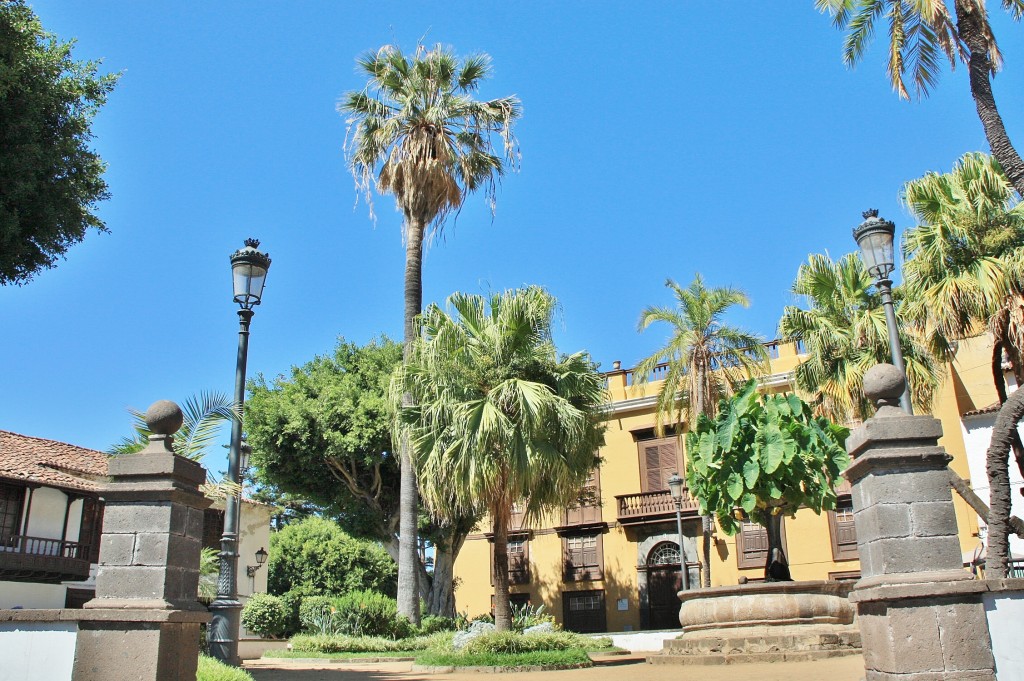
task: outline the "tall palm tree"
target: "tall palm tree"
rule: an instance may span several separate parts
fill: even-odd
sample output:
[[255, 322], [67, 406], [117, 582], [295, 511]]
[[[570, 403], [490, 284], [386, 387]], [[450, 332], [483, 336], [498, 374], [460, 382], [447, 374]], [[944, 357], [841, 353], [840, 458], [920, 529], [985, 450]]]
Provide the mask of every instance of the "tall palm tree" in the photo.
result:
[[400, 402], [403, 391], [414, 395], [415, 405], [402, 404], [398, 414], [409, 431], [416, 455], [423, 500], [434, 516], [444, 519], [472, 515], [479, 510], [489, 513], [494, 544], [495, 625], [501, 631], [511, 627], [507, 542], [513, 504], [519, 504], [532, 519], [554, 508], [563, 508], [577, 500], [595, 462], [603, 431], [602, 406], [606, 401], [604, 381], [586, 352], [559, 357], [550, 334], [556, 300], [539, 286], [485, 296], [454, 293], [447, 301], [451, 314], [432, 304], [423, 314], [423, 337], [393, 383], [393, 402]]
[[[520, 100], [513, 96], [481, 101], [472, 98], [491, 71], [490, 56], [481, 53], [459, 60], [450, 50], [439, 45], [429, 50], [420, 45], [411, 57], [390, 44], [357, 59], [358, 66], [369, 79], [364, 89], [345, 93], [338, 109], [348, 116], [347, 155], [357, 187], [370, 202], [371, 186], [381, 193], [393, 195], [402, 214], [405, 248], [404, 301], [404, 353], [407, 360], [418, 331], [415, 320], [422, 310], [422, 260], [424, 239], [441, 231], [447, 217], [460, 208], [469, 193], [482, 189], [493, 210], [496, 179], [503, 175], [507, 163], [515, 164], [517, 151], [512, 127], [521, 114]], [[401, 471], [398, 612], [418, 624], [419, 619], [416, 476], [412, 466], [408, 442], [399, 441]]]
[[[815, 6], [820, 12], [831, 14], [835, 27], [849, 30], [844, 41], [843, 59], [851, 67], [860, 60], [875, 30], [875, 24], [884, 18], [888, 21], [889, 53], [887, 68], [893, 87], [901, 98], [908, 99], [908, 79], [919, 96], [925, 96], [937, 80], [941, 61], [945, 58], [954, 69], [958, 60], [967, 64], [971, 92], [992, 153], [998, 159], [1019, 195], [1024, 196], [1024, 162], [1010, 141], [994, 98], [991, 79], [1001, 67], [1002, 57], [990, 24], [985, 0], [953, 0], [951, 12], [947, 0], [815, 0]], [[1001, 6], [1017, 21], [1024, 15], [1024, 0], [1000, 0]]]
[[[647, 307], [641, 314], [637, 329], [641, 332], [658, 321], [670, 324], [672, 334], [667, 344], [640, 362], [634, 371], [638, 384], [648, 382], [658, 364], [667, 363], [667, 371], [656, 401], [656, 428], [662, 432], [666, 418], [679, 422], [695, 423], [700, 414], [714, 419], [719, 401], [748, 379], [765, 373], [768, 367], [768, 357], [763, 338], [741, 329], [723, 323], [722, 318], [729, 309], [738, 306], [749, 307], [749, 299], [743, 291], [731, 287], [707, 288], [700, 274], [696, 274], [693, 282], [685, 289], [670, 278], [665, 282], [676, 298], [676, 307]], [[702, 520], [703, 587], [711, 587], [711, 542], [713, 517], [705, 515]]]
[[[814, 254], [799, 269], [791, 292], [805, 299], [807, 310], [794, 305], [785, 307], [778, 331], [783, 339], [803, 341], [809, 357], [795, 368], [796, 387], [818, 412], [836, 422], [846, 423], [867, 418], [873, 410], [863, 394], [863, 377], [868, 368], [878, 363], [890, 361], [890, 348], [885, 317], [879, 294], [873, 290], [873, 282], [857, 254], [848, 254], [834, 262], [828, 255]], [[923, 409], [928, 409], [939, 380], [939, 367], [923, 341], [900, 324], [900, 337], [913, 403]], [[906, 319], [905, 305], [897, 304], [897, 319]], [[893, 295], [900, 304], [904, 293], [897, 287]]]
[[[1002, 365], [1004, 352], [1009, 358], [1019, 385], [1024, 381], [1024, 208], [996, 159], [978, 152], [964, 155], [947, 175], [932, 172], [903, 186], [902, 198], [920, 223], [904, 236], [904, 275], [908, 296], [908, 316], [922, 327], [934, 351], [949, 357], [952, 342], [974, 335], [986, 324], [994, 337], [992, 360], [993, 381], [1001, 404], [1007, 400]], [[1024, 449], [1018, 439], [1013, 446], [1019, 468], [1024, 474]]]

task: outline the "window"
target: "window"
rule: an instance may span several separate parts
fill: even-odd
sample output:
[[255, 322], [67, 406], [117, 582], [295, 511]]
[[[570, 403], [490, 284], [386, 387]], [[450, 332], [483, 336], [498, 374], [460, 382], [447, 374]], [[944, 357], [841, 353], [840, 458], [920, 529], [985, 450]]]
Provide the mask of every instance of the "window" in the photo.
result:
[[[528, 584], [530, 580], [529, 557], [529, 541], [526, 535], [510, 536], [507, 543], [509, 583], [513, 585], [520, 584]], [[491, 585], [494, 586], [494, 544], [491, 540], [490, 547]]]
[[21, 518], [24, 499], [25, 488], [20, 486], [0, 484], [0, 540], [8, 540], [21, 534]]
[[828, 513], [829, 524], [832, 543], [833, 560], [852, 560], [858, 558], [856, 533], [851, 496], [841, 496], [837, 501], [836, 509]]
[[603, 579], [603, 539], [602, 534], [589, 534], [565, 537], [563, 541], [564, 557], [564, 581], [583, 581]]
[[[737, 558], [737, 564], [740, 569], [751, 568], [763, 568], [766, 564], [768, 555], [768, 536], [765, 528], [758, 524], [745, 520], [736, 536]], [[785, 520], [783, 519], [781, 525], [783, 551], [788, 554], [786, 550]]]
[[641, 476], [642, 492], [655, 492], [668, 490], [667, 482], [673, 473], [682, 471], [678, 455], [678, 439], [674, 437], [638, 441]]
[[565, 629], [582, 633], [596, 633], [606, 631], [605, 595], [603, 590], [563, 592], [563, 621]]
[[595, 466], [582, 489], [578, 505], [566, 509], [563, 524], [567, 526], [595, 523], [600, 523], [602, 519], [601, 515], [600, 480], [599, 467]]
[[665, 565], [678, 565], [680, 562], [680, 554], [678, 544], [671, 542], [663, 542], [655, 546], [648, 556], [648, 565], [652, 566]]

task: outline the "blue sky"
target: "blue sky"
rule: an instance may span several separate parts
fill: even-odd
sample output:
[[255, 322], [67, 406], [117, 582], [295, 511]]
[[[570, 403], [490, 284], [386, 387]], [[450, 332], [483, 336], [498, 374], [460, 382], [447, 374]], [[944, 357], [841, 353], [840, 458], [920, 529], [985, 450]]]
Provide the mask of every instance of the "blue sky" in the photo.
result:
[[[390, 42], [411, 50], [419, 39], [492, 54], [496, 72], [482, 96], [519, 95], [526, 112], [517, 130], [522, 150], [522, 171], [504, 179], [493, 220], [481, 196], [474, 197], [425, 256], [424, 300], [438, 302], [456, 289], [475, 293], [541, 283], [560, 299], [563, 315], [555, 338], [565, 352], [586, 348], [607, 369], [616, 358], [629, 367], [667, 338], [663, 328], [637, 334], [636, 321], [644, 305], [669, 303], [666, 276], [687, 284], [698, 270], [710, 284], [741, 286], [753, 302], [730, 319], [772, 338], [798, 265], [813, 251], [841, 255], [855, 248], [849, 233], [870, 206], [905, 229], [912, 221], [897, 199], [901, 184], [930, 170], [946, 171], [963, 152], [987, 149], [962, 67], [944, 75], [929, 100], [901, 103], [884, 77], [884, 33], [852, 72], [841, 63], [841, 36], [808, 0], [766, 3], [614, 3], [172, 2], [38, 0], [33, 5], [48, 30], [77, 39], [76, 58], [104, 58], [103, 69], [125, 73], [94, 126], [95, 146], [108, 163], [112, 198], [99, 209], [111, 233], [91, 234], [58, 265], [23, 287], [0, 288], [1, 428], [104, 449], [131, 429], [126, 409], [209, 389], [232, 390], [237, 320], [231, 300], [228, 256], [248, 236], [260, 238], [273, 260], [264, 299], [253, 321], [249, 368], [272, 377], [331, 349], [338, 335], [363, 342], [381, 333], [401, 336], [403, 254], [399, 217], [389, 196], [378, 198], [376, 227], [357, 198], [341, 152], [346, 123], [334, 108], [341, 93], [363, 85], [353, 66], [356, 55]], [[1007, 62], [994, 87], [1011, 136], [1024, 148], [1024, 41], [1021, 27], [996, 14], [995, 27]]]

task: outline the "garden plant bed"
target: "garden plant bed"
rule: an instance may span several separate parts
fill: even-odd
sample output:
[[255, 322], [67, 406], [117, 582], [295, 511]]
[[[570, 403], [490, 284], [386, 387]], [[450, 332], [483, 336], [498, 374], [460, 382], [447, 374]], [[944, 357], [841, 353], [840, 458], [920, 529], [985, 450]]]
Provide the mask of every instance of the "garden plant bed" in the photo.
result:
[[412, 671], [423, 673], [439, 673], [468, 672], [491, 673], [542, 671], [583, 668], [594, 666], [589, 656], [585, 651], [578, 649], [565, 650], [537, 651], [521, 653], [474, 653], [428, 652], [418, 656]]

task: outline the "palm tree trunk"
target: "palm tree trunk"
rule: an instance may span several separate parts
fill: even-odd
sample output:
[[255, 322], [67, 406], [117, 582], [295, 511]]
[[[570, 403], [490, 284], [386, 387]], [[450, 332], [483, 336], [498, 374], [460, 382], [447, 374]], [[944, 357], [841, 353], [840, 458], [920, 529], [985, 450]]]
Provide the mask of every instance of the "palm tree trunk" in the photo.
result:
[[[418, 576], [420, 565], [417, 542], [418, 510], [418, 495], [416, 474], [412, 459], [412, 449], [407, 434], [402, 433], [399, 444], [400, 463], [399, 532], [400, 545], [399, 550], [397, 604], [398, 613], [418, 625], [420, 621], [420, 599], [418, 585]], [[406, 230], [406, 259], [404, 277], [404, 358], [407, 362], [418, 334], [416, 319], [422, 309], [422, 251], [425, 221], [407, 219]], [[411, 406], [413, 402], [411, 393], [404, 393], [402, 406]]]
[[1007, 574], [1009, 523], [1011, 508], [1011, 494], [1008, 471], [1008, 455], [1017, 425], [1024, 416], [1024, 390], [1018, 390], [1012, 394], [1002, 406], [993, 429], [991, 441], [987, 454], [987, 470], [990, 489], [990, 511], [988, 517], [988, 542], [986, 560], [986, 577], [992, 579], [1005, 578]]
[[494, 586], [494, 614], [496, 631], [510, 631], [512, 627], [512, 622], [509, 593], [509, 577], [507, 545], [508, 541], [508, 525], [507, 512], [495, 512], [492, 527], [494, 543], [493, 578]]
[[958, 33], [967, 46], [970, 53], [968, 67], [971, 92], [992, 153], [1019, 194], [1024, 197], [1024, 162], [1011, 143], [996, 105], [991, 83], [992, 65], [988, 52], [989, 45], [983, 27], [987, 19], [983, 5], [969, 0], [955, 0]]

